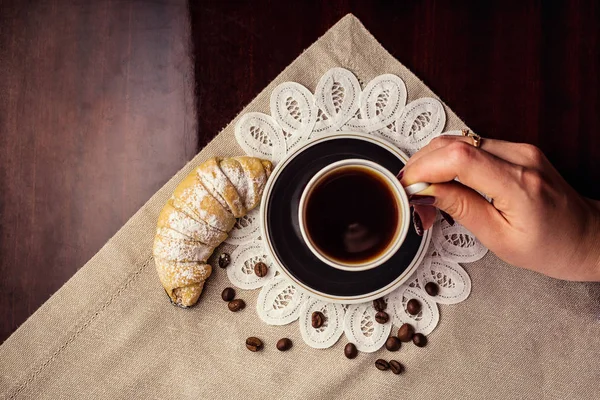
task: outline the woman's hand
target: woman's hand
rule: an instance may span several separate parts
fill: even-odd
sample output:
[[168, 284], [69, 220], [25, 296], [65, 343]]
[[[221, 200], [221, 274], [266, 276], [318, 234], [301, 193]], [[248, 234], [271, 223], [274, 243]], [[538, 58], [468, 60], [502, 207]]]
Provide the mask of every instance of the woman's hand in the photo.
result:
[[[422, 221], [423, 228], [428, 229], [435, 219], [435, 207], [450, 215], [449, 222], [453, 219], [459, 222], [475, 235], [482, 243], [508, 263], [543, 273], [556, 278], [581, 281], [600, 281], [600, 203], [581, 197], [557, 172], [539, 149], [534, 146], [487, 139], [483, 139], [481, 148], [474, 148], [471, 137], [441, 136], [433, 140], [411, 158], [401, 173], [401, 181], [405, 186], [417, 182], [429, 182], [433, 184], [422, 192], [411, 197], [411, 203], [415, 206], [416, 218]], [[484, 193], [494, 200], [491, 204], [476, 191]], [[453, 181], [456, 177], [460, 182]]]

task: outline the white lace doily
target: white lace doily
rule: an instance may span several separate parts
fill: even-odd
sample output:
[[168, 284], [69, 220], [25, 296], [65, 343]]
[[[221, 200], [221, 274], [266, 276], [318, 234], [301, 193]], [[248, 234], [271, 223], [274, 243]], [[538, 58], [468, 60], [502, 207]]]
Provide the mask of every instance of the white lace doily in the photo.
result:
[[[375, 311], [371, 302], [346, 306], [339, 304], [328, 303], [305, 294], [279, 273], [264, 249], [260, 238], [259, 213], [257, 209], [237, 221], [226, 242], [237, 247], [232, 254], [232, 261], [226, 272], [232, 284], [241, 289], [261, 289], [256, 307], [259, 317], [267, 324], [284, 325], [298, 320], [303, 340], [312, 348], [327, 348], [336, 343], [343, 334], [361, 351], [374, 352], [383, 346], [392, 329], [392, 325], [412, 324], [417, 332], [428, 334], [438, 325], [439, 313], [437, 304], [457, 304], [470, 295], [471, 279], [458, 262], [473, 262], [483, 257], [488, 251], [471, 233], [457, 223], [452, 226], [439, 218], [433, 226], [432, 245], [427, 255], [409, 280], [385, 298], [390, 321], [384, 325], [375, 322]], [[283, 82], [272, 91], [270, 102], [270, 115], [254, 112], [243, 115], [236, 124], [235, 135], [237, 141], [247, 154], [271, 160], [275, 164], [296, 148], [312, 138], [335, 131], [349, 131], [367, 133], [383, 138], [409, 155], [413, 154], [435, 137], [444, 134], [461, 134], [456, 131], [443, 132], [446, 120], [443, 104], [433, 98], [419, 98], [407, 104], [407, 89], [401, 78], [390, 73], [376, 77], [363, 88], [354, 73], [342, 68], [334, 68], [325, 73], [317, 85], [314, 94], [307, 88], [295, 82]], [[406, 303], [414, 297], [420, 301], [423, 309], [416, 315], [410, 315], [406, 310]], [[311, 326], [311, 315], [315, 310], [325, 314], [325, 322], [318, 330]], [[265, 277], [256, 277], [252, 267], [259, 261], [266, 263], [270, 271]], [[435, 282], [439, 287], [439, 294], [432, 298], [423, 289], [427, 282]]]

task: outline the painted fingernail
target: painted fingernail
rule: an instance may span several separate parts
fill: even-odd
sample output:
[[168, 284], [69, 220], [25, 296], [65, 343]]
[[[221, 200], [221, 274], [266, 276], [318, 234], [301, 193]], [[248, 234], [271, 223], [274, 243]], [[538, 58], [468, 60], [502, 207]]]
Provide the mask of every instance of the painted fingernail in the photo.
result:
[[424, 231], [422, 221], [420, 216], [417, 211], [413, 208], [413, 224], [416, 232], [419, 236], [423, 236]]
[[435, 197], [431, 196], [416, 195], [412, 195], [409, 199], [410, 204], [415, 205], [433, 205], [435, 201]]
[[403, 177], [404, 173], [404, 169], [403, 169], [396, 175], [398, 176], [396, 176], [398, 180], [401, 180]]
[[442, 217], [448, 224], [452, 226], [455, 222], [453, 218], [447, 213], [441, 210], [440, 209], [440, 213]]

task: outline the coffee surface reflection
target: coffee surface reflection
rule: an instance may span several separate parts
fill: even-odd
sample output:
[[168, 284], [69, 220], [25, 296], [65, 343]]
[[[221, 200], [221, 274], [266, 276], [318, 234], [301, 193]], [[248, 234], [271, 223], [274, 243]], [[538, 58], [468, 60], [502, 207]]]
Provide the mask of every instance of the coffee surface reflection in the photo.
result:
[[396, 198], [391, 186], [378, 175], [370, 170], [359, 166], [349, 166], [336, 169], [325, 175], [317, 182], [308, 195], [306, 205], [305, 220], [308, 237], [319, 252], [330, 259], [349, 264], [361, 264], [377, 258], [389, 247], [402, 223]]

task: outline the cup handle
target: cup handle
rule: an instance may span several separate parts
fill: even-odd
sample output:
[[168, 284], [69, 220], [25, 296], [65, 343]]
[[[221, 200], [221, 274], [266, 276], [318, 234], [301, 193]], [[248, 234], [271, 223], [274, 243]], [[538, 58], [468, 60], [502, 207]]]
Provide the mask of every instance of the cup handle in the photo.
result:
[[416, 194], [424, 190], [428, 187], [430, 186], [430, 184], [425, 182], [418, 182], [404, 187], [405, 193], [409, 196]]

